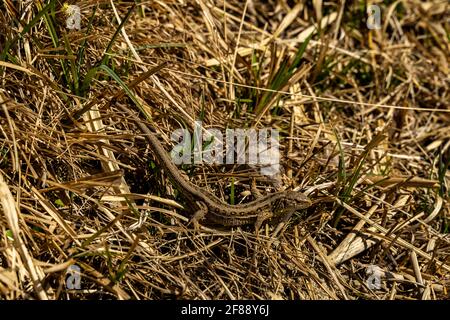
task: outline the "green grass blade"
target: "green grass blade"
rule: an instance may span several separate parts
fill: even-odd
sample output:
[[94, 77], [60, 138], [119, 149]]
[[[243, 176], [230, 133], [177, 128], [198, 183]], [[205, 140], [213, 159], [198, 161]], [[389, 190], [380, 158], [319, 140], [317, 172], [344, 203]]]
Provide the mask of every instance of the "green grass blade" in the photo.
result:
[[51, 0], [49, 4], [46, 5], [43, 9], [39, 11], [33, 19], [23, 28], [22, 32], [15, 37], [10, 41], [7, 42], [0, 56], [0, 60], [5, 61], [5, 59], [9, 51], [17, 42], [17, 41], [30, 31], [32, 27], [34, 27], [43, 16], [48, 13], [48, 12], [52, 7], [56, 0]]
[[91, 31], [92, 29], [93, 22], [98, 6], [98, 4], [95, 8], [94, 6], [93, 12], [89, 20], [89, 21], [85, 35], [84, 39], [82, 41], [79, 49], [77, 55], [78, 60], [77, 61], [77, 74], [80, 74], [80, 69], [84, 62], [84, 54], [86, 49], [87, 43], [87, 37]]
[[142, 106], [133, 93], [128, 87], [112, 69], [105, 65], [98, 67], [103, 70], [115, 80], [121, 87], [133, 102], [139, 107], [141, 111], [145, 114], [145, 112]]
[[[136, 6], [134, 3], [129, 10], [126, 15], [122, 20], [119, 26], [116, 30], [108, 45], [102, 58], [96, 67], [91, 68], [86, 75], [83, 81], [80, 92], [81, 96], [85, 96], [88, 88], [89, 88], [92, 81], [97, 74], [98, 70], [103, 68], [108, 62], [109, 58], [109, 54], [111, 50], [114, 43], [118, 36], [120, 31], [128, 20], [130, 18], [131, 14]], [[111, 72], [117, 77], [119, 76], [109, 68], [106, 69], [108, 70], [104, 69], [107, 73]]]
[[136, 6], [136, 3], [134, 3], [127, 13], [126, 15], [122, 20], [119, 26], [116, 30], [107, 47], [100, 63], [100, 65], [104, 65], [108, 63], [109, 58], [109, 54], [115, 41], [117, 38], [121, 30], [125, 24], [129, 19]]

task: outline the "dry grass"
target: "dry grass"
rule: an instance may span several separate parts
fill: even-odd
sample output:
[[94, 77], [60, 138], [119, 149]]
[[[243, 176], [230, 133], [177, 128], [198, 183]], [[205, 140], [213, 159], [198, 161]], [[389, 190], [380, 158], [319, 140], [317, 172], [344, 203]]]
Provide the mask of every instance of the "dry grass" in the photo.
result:
[[[445, 299], [449, 297], [450, 264], [449, 211], [450, 152], [449, 31], [450, 8], [446, 1], [371, 1], [382, 6], [382, 30], [368, 30], [363, 2], [344, 0], [345, 6], [319, 1], [295, 5], [294, 1], [141, 1], [130, 11], [133, 2], [78, 1], [82, 15], [81, 31], [67, 30], [61, 2], [33, 21], [46, 5], [40, 2], [2, 0], [0, 4], [0, 51], [7, 53], [0, 61], [0, 203], [0, 299]], [[194, 120], [203, 119], [204, 126], [221, 128], [270, 127], [280, 130], [283, 174], [274, 181], [257, 176], [258, 188], [267, 192], [291, 187], [308, 193], [315, 205], [295, 215], [275, 239], [269, 224], [257, 235], [251, 227], [228, 229], [205, 226], [199, 231], [192, 230], [180, 196], [157, 165], [136, 125], [116, 108], [125, 103], [137, 111], [139, 104], [152, 118], [152, 125], [170, 151], [170, 133], [183, 126], [192, 129]], [[240, 202], [257, 170], [248, 166], [203, 166], [185, 167], [192, 182], [229, 202], [230, 192]], [[66, 289], [66, 273], [70, 265], [78, 265], [82, 271], [81, 290]], [[366, 283], [371, 269], [381, 276], [381, 289], [370, 289]], [[129, 93], [113, 76], [117, 75], [130, 89]], [[123, 29], [118, 32], [118, 17], [125, 20]], [[312, 35], [303, 54], [299, 48]], [[109, 68], [92, 72], [101, 63]]]

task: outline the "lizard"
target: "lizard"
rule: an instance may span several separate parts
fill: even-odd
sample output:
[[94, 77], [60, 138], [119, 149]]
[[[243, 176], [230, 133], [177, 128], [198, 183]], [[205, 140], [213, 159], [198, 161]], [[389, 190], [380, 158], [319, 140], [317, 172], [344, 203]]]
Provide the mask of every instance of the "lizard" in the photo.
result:
[[213, 194], [204, 191], [190, 181], [181, 173], [168, 154], [159, 140], [156, 134], [152, 132], [146, 124], [128, 108], [118, 103], [117, 107], [133, 119], [136, 124], [143, 133], [159, 164], [164, 170], [169, 177], [171, 182], [187, 201], [189, 209], [194, 213], [191, 221], [197, 226], [199, 221], [203, 218], [226, 227], [235, 227], [250, 224], [254, 224], [257, 231], [265, 220], [274, 216], [272, 209], [277, 208], [276, 216], [291, 216], [295, 211], [309, 207], [312, 201], [304, 194], [296, 191], [281, 191], [259, 197], [252, 201], [247, 203], [233, 205], [225, 203]]

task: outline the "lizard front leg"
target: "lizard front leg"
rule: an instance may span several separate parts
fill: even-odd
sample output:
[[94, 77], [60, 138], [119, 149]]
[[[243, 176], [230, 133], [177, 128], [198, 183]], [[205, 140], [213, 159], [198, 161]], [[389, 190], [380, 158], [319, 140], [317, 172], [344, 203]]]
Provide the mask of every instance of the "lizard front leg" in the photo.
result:
[[256, 178], [252, 178], [251, 186], [250, 189], [251, 187], [251, 192], [255, 199], [257, 198], [261, 198], [263, 196], [258, 188], [257, 189], [256, 182]]
[[297, 211], [297, 208], [293, 207], [287, 207], [289, 208], [282, 209], [279, 215], [276, 215], [280, 217], [280, 218], [279, 222], [272, 235], [273, 238], [276, 238], [278, 234], [288, 222], [296, 211]]
[[208, 207], [207, 206], [204, 202], [198, 201], [197, 200], [196, 204], [198, 207], [197, 211], [194, 214], [191, 219], [189, 223], [193, 223], [194, 227], [195, 230], [199, 230], [200, 224], [199, 226], [199, 221], [203, 219], [206, 215], [208, 211]]
[[258, 232], [265, 220], [272, 218], [274, 215], [272, 211], [268, 209], [264, 209], [259, 213], [255, 222], [255, 230], [258, 234]]
[[[264, 222], [265, 221], [270, 218], [274, 216], [272, 211], [268, 209], [264, 209], [261, 213], [259, 213], [255, 222], [255, 230], [257, 234], [258, 232]], [[251, 190], [252, 194], [255, 198], [255, 199], [263, 197], [261, 193], [257, 188], [256, 183], [256, 179], [254, 178], [252, 179]]]

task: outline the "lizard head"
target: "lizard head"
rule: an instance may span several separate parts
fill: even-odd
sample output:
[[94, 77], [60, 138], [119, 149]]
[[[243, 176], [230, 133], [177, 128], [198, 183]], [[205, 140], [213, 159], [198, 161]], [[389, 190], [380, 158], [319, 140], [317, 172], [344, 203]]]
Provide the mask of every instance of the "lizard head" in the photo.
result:
[[285, 201], [287, 202], [287, 206], [294, 208], [297, 210], [308, 208], [312, 203], [310, 199], [304, 194], [300, 192], [294, 191], [288, 191], [285, 196]]

